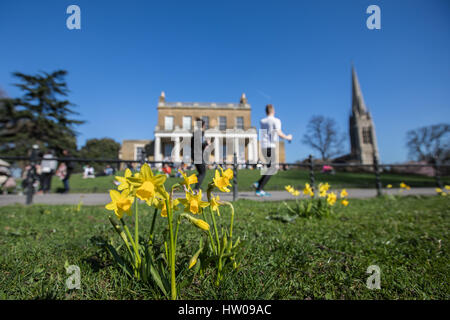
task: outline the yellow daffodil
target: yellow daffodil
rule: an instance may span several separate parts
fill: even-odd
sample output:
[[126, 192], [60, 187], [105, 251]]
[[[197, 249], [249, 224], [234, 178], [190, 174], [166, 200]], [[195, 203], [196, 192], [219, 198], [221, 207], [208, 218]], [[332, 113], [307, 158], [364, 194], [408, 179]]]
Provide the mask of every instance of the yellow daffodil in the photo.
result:
[[310, 185], [311, 184], [306, 183], [305, 186], [305, 188], [303, 190], [303, 194], [308, 195], [310, 195], [312, 198], [314, 195], [314, 193]]
[[118, 187], [118, 191], [119, 190], [131, 189], [131, 185], [127, 179], [128, 178], [132, 177], [132, 173], [130, 169], [126, 168], [125, 172], [123, 177], [119, 176], [115, 176], [115, 180], [116, 180], [121, 183], [120, 184]]
[[181, 215], [186, 218], [193, 224], [197, 227], [203, 230], [207, 231], [210, 229], [210, 225], [205, 221], [204, 220], [195, 218], [190, 215], [186, 214]]
[[211, 198], [210, 204], [212, 212], [213, 211], [217, 211], [218, 216], [220, 216], [219, 205], [220, 207], [220, 200], [219, 196], [214, 197], [213, 195]]
[[[161, 216], [163, 217], [167, 217], [167, 208], [165, 199], [158, 199], [156, 196], [154, 199], [153, 197], [152, 204], [153, 206], [161, 211]], [[174, 199], [172, 203], [174, 211], [175, 210], [179, 209], [177, 207], [180, 203], [178, 199]]]
[[450, 190], [450, 185], [445, 185], [445, 187], [443, 187], [447, 190]]
[[434, 190], [438, 193], [442, 193], [444, 191], [440, 188], [437, 188]]
[[324, 183], [326, 184], [319, 184], [319, 190], [320, 192], [325, 191], [325, 192], [329, 190], [330, 186], [328, 183]]
[[198, 179], [196, 175], [194, 174], [193, 174], [188, 177], [183, 171], [179, 170], [179, 172], [182, 176], [183, 177], [183, 181], [179, 184], [184, 185], [189, 188], [190, 185], [198, 182]]
[[295, 190], [292, 186], [288, 185], [286, 187], [285, 185], [285, 190], [290, 193], [291, 193]]
[[327, 195], [327, 203], [332, 206], [335, 204], [337, 197], [337, 195], [333, 192], [332, 192]]
[[343, 199], [342, 201], [341, 199], [341, 204], [345, 206], [346, 206], [350, 203], [349, 202], [347, 199]]
[[285, 186], [286, 191], [287, 191], [291, 194], [295, 196], [297, 196], [301, 193], [300, 192], [291, 186], [290, 185], [286, 185], [288, 186]]
[[319, 186], [319, 197], [326, 197], [327, 195], [327, 191], [328, 191], [330, 186], [329, 185], [328, 183], [324, 184], [320, 183]]
[[134, 197], [130, 196], [129, 194], [129, 190], [125, 189], [120, 194], [118, 191], [114, 190], [110, 190], [110, 196], [112, 201], [104, 207], [108, 210], [113, 210], [118, 218], [120, 219], [122, 218], [124, 213], [131, 215], [131, 207], [134, 201]]
[[400, 184], [400, 188], [406, 188], [407, 186], [405, 183], [401, 182]]
[[166, 176], [161, 174], [154, 176], [148, 164], [143, 164], [138, 177], [131, 177], [127, 179], [136, 188], [136, 195], [139, 199], [149, 202], [159, 193], [159, 194], [163, 193], [164, 183], [166, 179]]
[[222, 171], [222, 176], [226, 177], [228, 180], [232, 180], [233, 178], [233, 170], [230, 168], [229, 168], [224, 171]]
[[348, 196], [348, 191], [347, 193], [346, 189], [343, 189], [340, 194], [340, 198], [344, 198]]
[[190, 192], [186, 192], [186, 199], [179, 199], [180, 203], [182, 203], [183, 204], [185, 208], [185, 212], [189, 212], [195, 214], [196, 214], [200, 213], [201, 209], [206, 207], [210, 205], [210, 203], [201, 200], [202, 196], [202, 193], [200, 189], [199, 192], [195, 195]]
[[392, 184], [388, 184], [386, 187], [389, 189], [392, 188]]
[[224, 172], [222, 168], [220, 166], [221, 173], [220, 175], [219, 170], [216, 169], [215, 173], [215, 177], [213, 179], [214, 184], [220, 191], [225, 192], [230, 192], [230, 190], [226, 187], [231, 186], [230, 181], [233, 177], [233, 171], [230, 169], [228, 169]]
[[447, 196], [447, 193], [443, 192], [442, 191], [441, 196]]

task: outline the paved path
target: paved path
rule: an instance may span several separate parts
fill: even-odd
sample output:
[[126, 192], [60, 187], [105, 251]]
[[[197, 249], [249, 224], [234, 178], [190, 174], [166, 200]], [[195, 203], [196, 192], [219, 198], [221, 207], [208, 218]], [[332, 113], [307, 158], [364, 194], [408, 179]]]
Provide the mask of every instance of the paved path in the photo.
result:
[[[58, 194], [36, 195], [33, 198], [33, 203], [38, 204], [78, 204], [81, 200], [84, 205], [103, 205], [111, 201], [108, 193], [88, 193], [84, 194], [78, 193], [73, 193], [71, 194]], [[268, 201], [291, 200], [296, 198], [285, 191], [271, 191], [271, 197], [257, 197], [254, 192], [250, 191], [239, 192], [239, 199], [249, 199], [259, 201]], [[26, 200], [26, 195], [0, 195], [0, 206], [3, 206], [15, 204], [25, 204]], [[376, 189], [347, 189], [350, 198], [370, 198], [376, 196]], [[435, 188], [411, 188], [413, 189], [403, 191], [401, 195], [436, 195]], [[232, 200], [232, 192], [228, 193], [220, 193], [220, 198], [223, 200]], [[383, 190], [388, 194], [399, 194], [399, 189]], [[182, 194], [177, 194], [177, 196], [182, 196]]]

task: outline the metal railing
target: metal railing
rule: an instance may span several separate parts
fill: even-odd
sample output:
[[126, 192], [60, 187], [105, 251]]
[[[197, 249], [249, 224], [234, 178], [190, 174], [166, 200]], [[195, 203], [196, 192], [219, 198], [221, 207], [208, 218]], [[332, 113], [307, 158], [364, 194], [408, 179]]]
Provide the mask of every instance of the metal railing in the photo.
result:
[[[314, 163], [313, 155], [309, 155], [307, 163], [278, 163], [279, 167], [287, 166], [291, 167], [304, 168], [309, 170], [309, 183], [314, 191], [316, 182], [314, 168], [326, 166], [331, 166], [335, 168], [365, 168], [368, 172], [372, 172], [375, 176], [375, 186], [378, 196], [382, 196], [381, 172], [382, 168], [409, 167], [433, 167], [436, 187], [443, 188], [443, 186], [440, 172], [442, 168], [450, 168], [450, 164], [440, 164], [439, 160], [431, 164], [380, 164], [376, 156], [374, 157], [373, 164], [343, 163]], [[26, 204], [32, 204], [35, 191], [33, 185], [37, 178], [36, 165], [44, 159], [33, 150], [30, 156], [0, 156], [1, 160], [24, 161], [29, 162], [30, 168], [27, 173], [26, 180], [27, 189], [26, 196]], [[146, 163], [151, 165], [168, 164], [170, 165], [179, 164], [172, 161], [154, 161], [142, 159], [138, 160], [108, 159], [79, 158], [71, 157], [55, 157], [51, 158], [45, 158], [45, 160], [55, 160], [59, 162], [92, 163], [103, 163], [116, 164], [117, 169], [120, 170], [120, 163], [130, 164], [137, 163], [141, 164]], [[224, 162], [216, 164], [221, 165], [232, 166], [234, 175], [233, 180], [233, 202], [239, 198], [238, 185], [238, 168], [244, 166], [255, 166], [258, 164], [248, 162], [238, 161], [236, 153], [233, 154], [233, 162]]]

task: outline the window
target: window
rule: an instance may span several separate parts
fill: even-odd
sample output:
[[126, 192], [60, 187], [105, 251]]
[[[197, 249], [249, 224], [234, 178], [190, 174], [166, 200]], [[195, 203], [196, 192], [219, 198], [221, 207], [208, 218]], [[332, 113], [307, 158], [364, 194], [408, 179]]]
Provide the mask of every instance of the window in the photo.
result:
[[367, 144], [371, 144], [372, 143], [372, 139], [371, 128], [369, 127], [364, 127], [362, 132], [363, 138], [363, 143]]
[[167, 130], [173, 130], [173, 120], [174, 120], [173, 116], [166, 116], [165, 118], [164, 129]]
[[135, 160], [141, 161], [141, 160], [145, 159], [145, 148], [143, 147], [136, 147], [135, 152]]
[[236, 117], [236, 128], [239, 129], [244, 129], [244, 121], [243, 117]]
[[209, 129], [209, 117], [207, 116], [202, 116], [201, 118], [205, 123], [205, 128], [208, 129]]
[[219, 130], [226, 130], [227, 126], [226, 119], [227, 118], [223, 116], [219, 116]]
[[183, 129], [186, 130], [191, 130], [192, 126], [192, 117], [190, 116], [183, 116]]
[[164, 155], [165, 159], [167, 157], [171, 157], [173, 146], [173, 144], [169, 143], [165, 143], [164, 146]]

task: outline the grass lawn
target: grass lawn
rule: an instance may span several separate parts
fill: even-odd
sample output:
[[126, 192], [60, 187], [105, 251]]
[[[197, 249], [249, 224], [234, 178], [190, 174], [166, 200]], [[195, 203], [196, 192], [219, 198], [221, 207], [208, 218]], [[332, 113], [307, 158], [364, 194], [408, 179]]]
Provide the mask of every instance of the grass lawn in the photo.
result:
[[[214, 273], [194, 278], [194, 282], [180, 292], [181, 298], [188, 299], [450, 299], [449, 261], [450, 199], [446, 197], [405, 197], [395, 200], [383, 198], [364, 200], [352, 200], [347, 208], [337, 208], [335, 215], [328, 219], [313, 219], [298, 218], [289, 224], [267, 218], [270, 212], [276, 211], [281, 203], [240, 200], [235, 203], [236, 215], [234, 234], [245, 240], [240, 269], [229, 275], [218, 289], [213, 285]], [[138, 283], [128, 278], [112, 263], [112, 259], [98, 244], [99, 239], [113, 238], [116, 243], [120, 243], [107, 218], [107, 211], [100, 206], [82, 207], [78, 213], [75, 206], [18, 206], [0, 207], [0, 299], [162, 299], [163, 297], [153, 285]], [[183, 222], [180, 228], [178, 269], [187, 268], [189, 258], [196, 251], [199, 232], [192, 225]], [[67, 277], [64, 266], [66, 261], [81, 268], [81, 290], [66, 291], [65, 282]], [[366, 287], [367, 269], [371, 264], [381, 267], [381, 290], [370, 290]], [[151, 215], [141, 215], [140, 226], [149, 226]], [[163, 227], [163, 218], [158, 218], [157, 231], [159, 236]], [[143, 204], [140, 213], [149, 211]], [[224, 208], [221, 215], [228, 214]], [[141, 229], [144, 236], [148, 230]]]
[[[334, 175], [322, 174], [317, 172], [315, 176], [316, 182], [329, 182], [333, 187], [340, 188], [344, 187], [351, 188], [375, 188], [375, 175], [372, 173], [347, 173], [339, 172]], [[293, 169], [286, 171], [280, 171], [270, 179], [265, 189], [268, 190], [284, 190], [284, 186], [289, 185], [303, 189], [305, 183], [309, 181], [309, 171]], [[81, 174], [73, 174], [70, 180], [71, 192], [79, 193], [88, 192], [96, 192], [103, 193], [114, 187], [113, 183], [114, 177], [110, 176], [98, 177], [94, 179], [83, 179]], [[435, 187], [436, 183], [434, 178], [416, 175], [382, 174], [381, 178], [383, 186], [390, 184], [397, 188], [400, 182], [404, 182], [412, 187]], [[260, 172], [257, 170], [238, 170], [238, 187], [239, 191], [247, 191], [252, 190], [252, 183], [256, 181], [260, 178]], [[63, 186], [61, 181], [58, 177], [53, 177], [52, 188], [54, 192]], [[214, 171], [208, 170], [204, 183], [201, 187], [206, 188], [207, 181], [211, 181]], [[177, 178], [169, 178], [165, 186], [170, 186], [181, 179]], [[450, 177], [446, 177], [442, 179], [444, 184], [450, 184]]]

